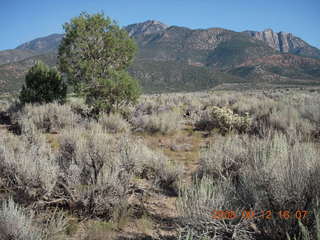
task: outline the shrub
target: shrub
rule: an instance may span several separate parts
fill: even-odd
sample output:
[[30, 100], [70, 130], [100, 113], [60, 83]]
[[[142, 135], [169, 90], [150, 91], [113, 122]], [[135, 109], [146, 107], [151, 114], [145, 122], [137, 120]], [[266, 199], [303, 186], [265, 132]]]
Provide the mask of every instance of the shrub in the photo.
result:
[[121, 136], [119, 138], [109, 135], [101, 128], [99, 124], [92, 122], [88, 129], [80, 128], [63, 130], [59, 138], [60, 145], [59, 164], [63, 181], [69, 189], [73, 189], [72, 196], [66, 196], [81, 206], [82, 213], [92, 214], [95, 216], [100, 216], [108, 220], [114, 217], [114, 208], [124, 212], [127, 207], [128, 191], [133, 176], [144, 178], [150, 180], [157, 186], [163, 189], [169, 194], [177, 194], [178, 184], [181, 174], [182, 169], [170, 163], [168, 159], [163, 155], [152, 151], [141, 142], [126, 135]]
[[21, 207], [12, 200], [12, 197], [7, 200], [2, 202], [2, 205], [0, 211], [0, 239], [39, 240], [51, 240], [58, 239], [57, 235], [64, 231], [67, 224], [66, 218], [64, 216], [61, 212], [57, 212], [51, 213], [51, 217], [46, 220], [44, 225], [40, 226], [35, 224], [35, 220], [34, 216], [32, 212], [27, 214], [26, 210]]
[[246, 145], [248, 141], [248, 136], [231, 135], [233, 136], [223, 137], [221, 136], [216, 138], [209, 146], [206, 150], [201, 153], [201, 156], [198, 170], [198, 174], [201, 178], [203, 176], [208, 176], [216, 178], [225, 179], [236, 176], [240, 172], [238, 172], [246, 161], [247, 155], [247, 150]]
[[97, 83], [90, 87], [85, 90], [86, 99], [86, 103], [94, 108], [97, 113], [102, 112], [110, 113], [111, 112], [117, 112], [122, 111], [122, 109], [130, 104], [134, 104], [136, 103], [140, 93], [140, 89], [137, 81], [130, 76], [127, 72], [123, 71], [110, 71], [109, 76], [103, 79], [99, 79]]
[[66, 182], [68, 182], [68, 178], [74, 177], [71, 172], [68, 172], [72, 166], [78, 169], [79, 175], [79, 179], [75, 179], [77, 184], [96, 184], [100, 175], [103, 175], [102, 171], [105, 164], [110, 167], [113, 165], [113, 161], [114, 155], [112, 149], [115, 145], [115, 141], [108, 135], [99, 128], [88, 130], [81, 128], [76, 129], [68, 128], [63, 131], [59, 137], [60, 149], [59, 163], [61, 170], [65, 171]]
[[162, 112], [157, 114], [147, 115], [146, 115], [133, 119], [132, 122], [136, 129], [142, 129], [153, 134], [155, 133], [168, 134], [172, 133], [181, 129], [181, 119], [180, 114], [174, 111], [168, 111], [166, 112]]
[[60, 102], [64, 102], [66, 98], [67, 90], [67, 85], [64, 83], [60, 74], [55, 68], [51, 69], [42, 62], [37, 62], [28, 72], [26, 76], [25, 83], [22, 88], [19, 98], [21, 103], [46, 103], [56, 101]]
[[283, 133], [288, 135], [289, 136], [294, 136], [298, 134], [302, 135], [306, 137], [310, 136], [312, 132], [315, 128], [311, 122], [307, 119], [303, 119], [297, 109], [289, 105], [285, 105], [276, 110], [276, 109], [269, 115], [270, 127]]
[[193, 239], [197, 240], [210, 239], [234, 239], [238, 240], [253, 239], [254, 233], [250, 226], [253, 221], [251, 220], [246, 220], [242, 218], [237, 218], [233, 220], [226, 220], [215, 218], [213, 216], [213, 211], [226, 210], [236, 211], [238, 215], [242, 209], [237, 207], [233, 202], [235, 190], [231, 183], [227, 181], [215, 183], [210, 178], [203, 178], [203, 179], [194, 183], [193, 185], [183, 188], [180, 193], [177, 203], [177, 210], [182, 216], [180, 220], [181, 232], [181, 239]]
[[300, 239], [302, 240], [319, 239], [320, 235], [320, 211], [318, 203], [317, 205], [312, 213], [308, 213], [313, 215], [312, 217], [314, 218], [316, 223], [315, 223], [313, 228], [310, 230], [300, 221], [298, 221], [299, 227], [299, 233], [295, 236], [293, 237], [288, 234], [287, 235], [287, 240], [296, 240]]
[[0, 136], [0, 168], [1, 176], [9, 187], [17, 190], [21, 189], [26, 199], [22, 200], [34, 199], [38, 199], [46, 195], [50, 195], [56, 183], [58, 176], [58, 167], [55, 161], [55, 154], [51, 151], [50, 147], [46, 142], [44, 136], [39, 135], [35, 137], [33, 142], [29, 142], [25, 137], [20, 137], [10, 134], [4, 136]]
[[79, 101], [72, 101], [70, 102], [70, 106], [73, 112], [80, 116], [84, 119], [91, 119], [95, 118], [96, 120], [97, 115], [94, 111], [94, 109], [78, 99]]
[[[233, 193], [228, 199], [233, 199], [233, 208], [252, 209], [258, 212], [266, 209], [270, 210], [275, 214], [285, 209], [292, 213], [298, 210], [304, 210], [312, 212], [317, 200], [320, 196], [317, 186], [320, 182], [319, 173], [320, 168], [319, 161], [319, 152], [313, 144], [302, 142], [297, 137], [295, 142], [291, 142], [285, 135], [276, 132], [273, 136], [269, 136], [264, 139], [252, 138], [244, 137], [245, 141], [233, 140], [229, 137], [225, 141], [219, 141], [203, 153], [199, 171], [203, 177], [214, 179], [215, 184], [230, 184], [234, 188]], [[286, 238], [286, 233], [290, 236], [297, 236], [299, 232], [299, 225], [295, 218], [283, 220], [274, 214], [272, 222], [267, 220], [255, 217], [254, 222], [261, 233], [261, 237], [271, 239], [282, 239]], [[316, 219], [312, 217], [307, 220], [303, 218], [302, 222], [308, 230], [312, 229]]]
[[23, 209], [16, 204], [11, 198], [7, 201], [3, 201], [0, 212], [0, 239], [8, 239], [39, 240], [43, 240], [44, 236], [41, 230], [35, 227], [32, 221], [32, 216], [27, 216]]
[[248, 115], [243, 117], [238, 115], [234, 113], [230, 110], [231, 109], [215, 107], [215, 106], [203, 113], [202, 117], [199, 122], [196, 123], [196, 127], [205, 130], [211, 130], [215, 128], [216, 128], [223, 134], [224, 134], [233, 130], [235, 130], [239, 132], [240, 133], [246, 132], [250, 129], [252, 121], [252, 120]]
[[130, 131], [130, 126], [128, 122], [123, 119], [119, 113], [112, 114], [112, 113], [108, 115], [106, 114], [102, 114], [99, 119], [99, 122], [102, 126], [105, 131], [112, 133], [121, 133]]
[[153, 151], [142, 143], [141, 141], [135, 139], [133, 140], [126, 137], [123, 137], [119, 143], [119, 147], [117, 151], [120, 153], [119, 156], [121, 164], [128, 171], [139, 177], [148, 179], [152, 180], [155, 185], [165, 190], [169, 194], [177, 195], [179, 184], [183, 171], [182, 166], [170, 162], [166, 156], [160, 152]]
[[14, 118], [15, 118], [21, 128], [22, 133], [26, 133], [31, 132], [35, 129], [45, 132], [58, 131], [68, 126], [74, 126], [78, 123], [80, 123], [81, 117], [73, 112], [70, 105], [61, 105], [57, 103], [50, 103], [42, 105], [33, 105], [29, 104], [25, 105], [21, 111], [16, 114]]
[[127, 188], [129, 184], [130, 177], [123, 170], [115, 151], [116, 141], [99, 128], [92, 128], [88, 130], [81, 128], [76, 129], [65, 129], [59, 137], [60, 146], [59, 161], [59, 165], [62, 172], [61, 175], [68, 188], [74, 189], [72, 193], [68, 197], [72, 202], [77, 203], [83, 213], [92, 214], [96, 216], [102, 216], [108, 220], [112, 217], [112, 209], [125, 205], [127, 198]]

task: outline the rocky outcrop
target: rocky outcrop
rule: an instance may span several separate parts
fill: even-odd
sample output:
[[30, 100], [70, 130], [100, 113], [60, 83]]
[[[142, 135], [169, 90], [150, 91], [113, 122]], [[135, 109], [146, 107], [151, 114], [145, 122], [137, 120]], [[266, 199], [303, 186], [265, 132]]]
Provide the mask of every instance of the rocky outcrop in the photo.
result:
[[261, 32], [251, 31], [245, 31], [248, 35], [257, 39], [265, 42], [271, 47], [276, 50], [280, 51], [280, 46], [279, 41], [278, 34], [273, 32], [271, 29], [267, 29]]
[[290, 33], [282, 32], [275, 33], [272, 29], [264, 29], [266, 30], [260, 32], [254, 31], [245, 31], [244, 33], [248, 34], [248, 35], [264, 42], [269, 46], [278, 51], [285, 53], [292, 53], [307, 56], [313, 57], [320, 58], [320, 50], [313, 47], [301, 39], [297, 37]]

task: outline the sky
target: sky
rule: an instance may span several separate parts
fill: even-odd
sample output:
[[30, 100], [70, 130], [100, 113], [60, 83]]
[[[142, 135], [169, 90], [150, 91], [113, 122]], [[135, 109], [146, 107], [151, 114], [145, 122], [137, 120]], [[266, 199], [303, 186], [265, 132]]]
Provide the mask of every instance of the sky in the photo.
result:
[[134, 23], [143, 22], [147, 20], [157, 20], [168, 25], [184, 26], [195, 29], [200, 28], [220, 27], [236, 31], [252, 30], [261, 31], [270, 28], [277, 32], [281, 31], [290, 32], [306, 41], [313, 46], [320, 48], [320, 0], [197, 0], [128, 0], [0, 0], [0, 27], [1, 31], [0, 44], [0, 50], [12, 49], [25, 42], [54, 33], [63, 33], [62, 25], [73, 17], [77, 16], [83, 11], [90, 13], [102, 12], [117, 21], [120, 26], [125, 26]]

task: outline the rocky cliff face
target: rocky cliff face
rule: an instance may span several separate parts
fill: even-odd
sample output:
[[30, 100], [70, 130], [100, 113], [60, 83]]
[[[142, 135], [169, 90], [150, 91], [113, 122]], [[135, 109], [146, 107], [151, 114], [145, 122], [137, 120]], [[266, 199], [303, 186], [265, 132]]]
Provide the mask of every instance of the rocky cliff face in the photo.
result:
[[248, 35], [264, 42], [269, 46], [278, 51], [285, 53], [291, 53], [313, 57], [320, 58], [320, 53], [319, 49], [314, 48], [304, 41], [290, 33], [282, 32], [275, 33], [272, 29], [267, 29], [265, 30], [260, 32], [254, 31], [245, 31], [244, 33], [248, 34]]
[[271, 47], [277, 50], [278, 51], [286, 53], [293, 51], [300, 48], [306, 47], [309, 45], [308, 44], [299, 38], [294, 36], [290, 33], [282, 32], [276, 33], [275, 31], [274, 33], [272, 29], [267, 29], [261, 32], [250, 31], [246, 31], [246, 33], [253, 37], [257, 39], [265, 42]]

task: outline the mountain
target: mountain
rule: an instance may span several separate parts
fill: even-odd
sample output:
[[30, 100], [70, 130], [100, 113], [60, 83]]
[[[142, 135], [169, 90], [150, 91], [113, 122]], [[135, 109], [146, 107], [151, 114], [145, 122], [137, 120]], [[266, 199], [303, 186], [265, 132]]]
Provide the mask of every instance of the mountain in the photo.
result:
[[156, 33], [166, 29], [168, 26], [158, 21], [153, 20], [149, 20], [147, 21], [142, 23], [134, 24], [129, 25], [125, 27], [125, 28], [131, 37], [135, 37], [144, 36], [144, 35]]
[[199, 91], [213, 88], [220, 84], [232, 82], [233, 83], [244, 83], [246, 80], [240, 77], [231, 75], [232, 74], [215, 71], [210, 68], [202, 66], [193, 66], [186, 63], [175, 61], [164, 61], [142, 60], [136, 60], [129, 69], [129, 72], [139, 80], [144, 92], [150, 93], [182, 91]]
[[216, 69], [220, 69], [235, 66], [243, 61], [253, 58], [274, 54], [275, 51], [270, 47], [260, 41], [253, 38], [245, 34], [219, 28], [201, 29], [192, 30], [184, 27], [172, 26], [154, 33], [139, 35], [134, 37], [138, 44], [140, 50], [138, 54], [139, 59], [158, 61], [175, 61], [182, 62], [197, 66], [208, 66]]
[[24, 79], [25, 75], [30, 68], [36, 63], [36, 61], [40, 60], [52, 67], [56, 65], [57, 60], [56, 57], [56, 53], [52, 52], [51, 53], [47, 53], [42, 55], [33, 56], [22, 60], [21, 61], [0, 65], [0, 93], [7, 92], [13, 92], [19, 90], [24, 82]]
[[316, 48], [311, 46], [307, 43], [301, 39], [291, 34], [292, 33], [280, 32], [276, 33], [271, 29], [267, 29], [261, 32], [253, 31], [245, 31], [244, 33], [248, 34], [248, 35], [264, 42], [269, 46], [274, 49], [283, 53], [291, 53], [303, 56], [313, 57], [316, 58], [320, 58], [320, 50]]
[[13, 62], [16, 62], [32, 56], [38, 55], [38, 53], [28, 49], [22, 50], [18, 50], [8, 50], [0, 51], [0, 65]]
[[280, 82], [300, 82], [304, 80], [306, 82], [319, 82], [320, 76], [320, 59], [308, 58], [287, 53], [285, 54], [277, 54], [257, 59], [244, 62], [237, 67], [232, 69], [228, 71], [228, 73], [244, 78], [253, 80], [256, 79], [263, 79], [266, 81], [273, 81], [277, 80]]
[[[262, 32], [248, 31], [240, 32], [219, 28], [197, 29], [175, 26], [168, 26], [153, 19], [142, 23], [132, 24], [125, 27], [131, 37], [137, 42], [139, 49], [135, 61], [129, 69], [130, 73], [140, 81], [145, 92], [178, 91], [188, 91], [209, 89], [223, 83], [249, 84], [253, 83], [257, 85], [266, 83], [275, 84], [283, 83], [306, 84], [320, 84], [320, 65], [319, 54], [320, 50], [311, 46], [301, 39], [289, 33], [276, 33], [269, 29]], [[53, 67], [56, 63], [56, 56], [59, 43], [64, 36], [61, 34], [53, 34], [46, 37], [36, 39], [19, 46], [15, 50], [0, 51], [0, 91], [10, 91], [19, 89], [24, 81], [24, 75], [36, 60], [40, 59]]]
[[35, 39], [29, 42], [27, 42], [21, 45], [16, 48], [18, 50], [30, 50], [35, 51], [41, 53], [43, 53], [51, 51], [56, 51], [64, 35], [62, 34], [52, 34], [48, 36]]
[[[198, 91], [212, 88], [222, 83], [235, 82], [245, 82], [245, 79], [226, 73], [219, 72], [203, 66], [193, 66], [185, 63], [173, 61], [155, 61], [149, 60], [145, 61], [136, 59], [129, 68], [129, 72], [138, 79], [145, 93], [169, 92], [178, 91]], [[0, 93], [7, 92], [12, 92], [21, 88], [24, 81], [24, 77], [27, 72], [35, 63], [38, 59], [51, 66], [55, 66], [57, 61], [56, 54], [53, 52], [31, 57], [18, 62], [0, 65]]]

